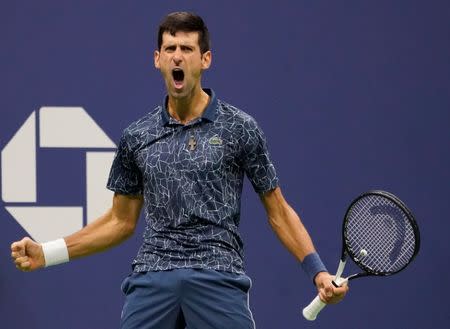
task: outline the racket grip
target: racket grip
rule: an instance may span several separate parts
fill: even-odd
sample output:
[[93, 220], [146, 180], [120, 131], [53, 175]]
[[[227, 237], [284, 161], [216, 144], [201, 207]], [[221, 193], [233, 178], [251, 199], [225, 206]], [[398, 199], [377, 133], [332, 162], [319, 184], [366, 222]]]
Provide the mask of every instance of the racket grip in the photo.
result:
[[303, 309], [302, 313], [303, 313], [304, 318], [310, 321], [314, 321], [320, 312], [326, 305], [320, 298], [318, 294], [311, 303]]

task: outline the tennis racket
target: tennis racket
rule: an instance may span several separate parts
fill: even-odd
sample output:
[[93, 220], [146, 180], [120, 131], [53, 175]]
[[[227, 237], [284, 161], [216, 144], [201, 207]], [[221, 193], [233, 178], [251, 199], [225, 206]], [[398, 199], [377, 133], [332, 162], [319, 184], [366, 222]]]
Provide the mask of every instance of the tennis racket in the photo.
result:
[[[388, 276], [402, 271], [416, 256], [420, 247], [420, 235], [418, 226], [411, 212], [401, 200], [392, 194], [384, 191], [369, 191], [359, 196], [350, 204], [345, 215], [342, 228], [343, 247], [341, 257], [335, 279], [332, 283], [337, 287], [348, 281], [358, 278], [369, 276]], [[326, 304], [317, 296], [308, 306], [303, 309], [303, 316], [308, 320], [313, 321]], [[352, 259], [362, 272], [350, 275], [346, 278], [341, 277], [348, 258]]]

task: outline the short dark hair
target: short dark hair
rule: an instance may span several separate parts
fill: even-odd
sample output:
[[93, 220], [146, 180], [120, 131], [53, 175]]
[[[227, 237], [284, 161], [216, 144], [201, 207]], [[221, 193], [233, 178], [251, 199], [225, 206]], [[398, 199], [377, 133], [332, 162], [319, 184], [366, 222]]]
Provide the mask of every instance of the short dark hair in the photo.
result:
[[208, 29], [206, 25], [201, 17], [193, 13], [189, 12], [174, 12], [169, 14], [164, 18], [159, 27], [158, 34], [158, 49], [161, 50], [162, 40], [163, 34], [166, 32], [170, 33], [173, 37], [178, 31], [187, 32], [198, 32], [198, 39], [200, 50], [202, 54], [209, 50], [211, 46], [210, 43], [210, 38]]

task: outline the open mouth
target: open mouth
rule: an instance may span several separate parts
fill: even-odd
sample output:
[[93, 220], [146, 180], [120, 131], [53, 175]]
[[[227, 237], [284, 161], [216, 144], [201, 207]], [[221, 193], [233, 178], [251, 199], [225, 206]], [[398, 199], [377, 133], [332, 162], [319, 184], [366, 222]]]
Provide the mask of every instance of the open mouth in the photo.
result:
[[172, 76], [176, 86], [179, 87], [181, 87], [184, 79], [184, 73], [182, 69], [176, 68], [172, 70]]

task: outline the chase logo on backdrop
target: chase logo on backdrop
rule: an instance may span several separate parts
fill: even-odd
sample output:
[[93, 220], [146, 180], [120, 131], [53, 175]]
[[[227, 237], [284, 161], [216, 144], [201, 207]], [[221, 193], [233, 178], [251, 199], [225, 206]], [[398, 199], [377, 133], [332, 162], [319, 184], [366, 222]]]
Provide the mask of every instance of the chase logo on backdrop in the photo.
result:
[[[95, 122], [82, 107], [41, 107], [38, 112], [33, 111], [1, 152], [1, 168], [2, 198], [5, 204], [5, 208], [12, 216], [28, 233], [35, 240], [41, 242], [63, 237], [76, 231], [83, 227], [83, 212], [86, 207], [87, 220], [96, 218], [103, 213], [111, 201], [112, 193], [105, 188], [108, 174], [114, 155], [115, 144]], [[86, 149], [86, 178], [79, 177], [86, 180], [86, 205], [80, 205], [75, 207], [41, 206], [37, 205], [37, 170], [36, 155], [40, 148], [77, 148]]]

